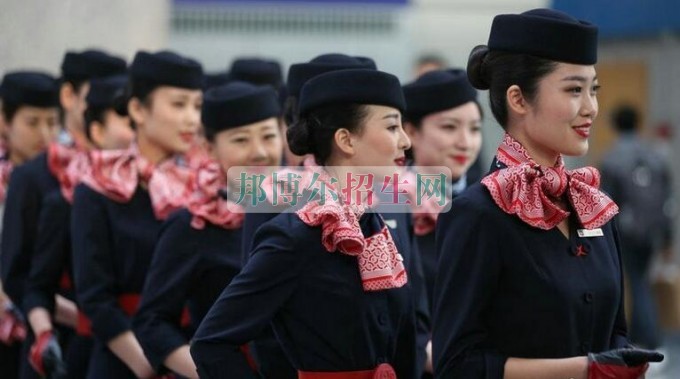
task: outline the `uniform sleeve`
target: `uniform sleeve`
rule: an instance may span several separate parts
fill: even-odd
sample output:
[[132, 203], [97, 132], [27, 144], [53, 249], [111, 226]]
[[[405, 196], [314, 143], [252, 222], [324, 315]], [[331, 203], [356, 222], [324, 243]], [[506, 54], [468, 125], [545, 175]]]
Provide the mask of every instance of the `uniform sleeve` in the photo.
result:
[[436, 241], [439, 271], [435, 281], [433, 321], [433, 362], [437, 378], [500, 379], [504, 377], [504, 367], [507, 357], [500, 354], [492, 348], [484, 322], [486, 310], [492, 302], [498, 287], [501, 267], [499, 226], [494, 224], [493, 215], [477, 206], [470, 199], [458, 197], [454, 202], [451, 210], [440, 215], [436, 231]]
[[32, 250], [32, 242], [36, 234], [38, 215], [41, 200], [35, 184], [31, 177], [31, 172], [22, 167], [18, 167], [13, 172], [10, 178], [5, 204], [2, 235], [0, 261], [0, 269], [4, 290], [15, 304], [22, 305], [25, 287], [30, 267], [30, 254]]
[[[158, 372], [169, 354], [178, 348], [188, 343], [180, 325], [182, 312], [188, 298], [188, 294], [194, 282], [200, 281], [200, 275], [197, 271], [201, 257], [197, 249], [197, 244], [200, 238], [200, 231], [193, 230], [190, 225], [190, 218], [185, 217], [176, 217], [168, 220], [164, 226], [156, 246], [144, 288], [140, 307], [133, 321], [135, 333], [146, 355], [154, 369]], [[186, 214], [182, 211], [181, 216]]]
[[246, 213], [242, 227], [242, 252], [241, 259], [242, 266], [245, 266], [250, 257], [250, 255], [253, 251], [254, 237], [258, 229], [268, 221], [274, 218], [277, 214], [273, 213], [259, 213], [249, 212], [251, 213]]
[[247, 264], [222, 293], [205, 318], [196, 333], [191, 345], [191, 352], [201, 378], [220, 378], [228, 371], [233, 377], [244, 378], [251, 378], [255, 377], [239, 347], [259, 336], [270, 323], [281, 306], [297, 288], [299, 276], [305, 265], [305, 249], [296, 249], [296, 232], [286, 221], [273, 224], [274, 220], [261, 227], [255, 235], [254, 250]]
[[620, 285], [620, 289], [621, 299], [618, 308], [613, 331], [610, 344], [610, 348], [614, 349], [619, 348], [629, 347], [630, 343], [627, 337], [627, 325], [625, 315], [624, 292], [624, 275], [623, 271], [619, 236], [618, 229], [616, 225], [617, 217], [611, 222], [617, 254], [617, 260], [619, 265]]
[[72, 210], [71, 229], [73, 252], [73, 267], [78, 301], [83, 311], [91, 322], [93, 334], [102, 342], [107, 343], [115, 337], [131, 329], [131, 323], [129, 318], [118, 305], [118, 292], [114, 276], [115, 270], [111, 247], [110, 227], [104, 201], [108, 201], [104, 197], [82, 183], [76, 188]]
[[34, 308], [41, 307], [47, 309], [51, 315], [54, 311], [54, 297], [59, 287], [59, 282], [68, 261], [67, 257], [70, 240], [70, 206], [57, 190], [46, 197], [42, 205], [38, 222], [38, 232], [36, 236], [35, 245], [30, 266], [30, 272], [24, 302], [24, 308], [27, 313]]

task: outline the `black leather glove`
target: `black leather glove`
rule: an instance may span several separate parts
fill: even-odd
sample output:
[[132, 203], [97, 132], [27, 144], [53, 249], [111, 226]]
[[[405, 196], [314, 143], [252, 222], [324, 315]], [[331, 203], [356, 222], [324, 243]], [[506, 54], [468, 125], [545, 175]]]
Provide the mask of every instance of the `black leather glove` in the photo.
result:
[[67, 372], [65, 364], [62, 358], [62, 352], [54, 331], [44, 331], [36, 339], [30, 350], [29, 361], [32, 366], [43, 378], [54, 379], [65, 379]]
[[590, 353], [588, 356], [588, 379], [637, 379], [644, 375], [648, 368], [650, 362], [661, 362], [664, 358], [663, 354], [654, 351], [631, 348], [622, 348], [598, 353]]

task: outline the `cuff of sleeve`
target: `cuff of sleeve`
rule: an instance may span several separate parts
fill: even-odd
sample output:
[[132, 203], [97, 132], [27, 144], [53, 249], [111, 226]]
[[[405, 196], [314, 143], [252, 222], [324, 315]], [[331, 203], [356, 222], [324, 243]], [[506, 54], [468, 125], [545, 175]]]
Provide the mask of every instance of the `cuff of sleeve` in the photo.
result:
[[43, 294], [35, 292], [30, 292], [25, 295], [23, 302], [23, 309], [26, 315], [32, 310], [36, 308], [43, 308], [47, 310], [50, 315], [53, 315], [55, 311], [55, 305], [54, 296], [51, 297], [47, 296], [43, 296]]
[[228, 372], [235, 377], [247, 379], [256, 379], [257, 375], [248, 364], [247, 361], [239, 348], [235, 348], [231, 346], [225, 346], [193, 341], [190, 348], [191, 355], [197, 367], [199, 377], [203, 379], [220, 378], [224, 377], [224, 373]]
[[502, 355], [493, 353], [485, 354], [484, 360], [485, 360], [487, 371], [485, 378], [490, 379], [504, 379], [504, 372], [505, 364], [508, 358]]
[[160, 372], [164, 366], [165, 362], [169, 355], [179, 348], [189, 343], [183, 336], [177, 334], [176, 330], [166, 330], [160, 329], [156, 332], [159, 338], [146, 339], [143, 334], [138, 332], [137, 328], [135, 332], [144, 348], [145, 355], [156, 372]]
[[86, 314], [90, 319], [93, 333], [97, 336], [97, 338], [106, 343], [123, 333], [131, 330], [131, 323], [130, 318], [119, 309], [109, 309], [97, 312], [95, 315]]

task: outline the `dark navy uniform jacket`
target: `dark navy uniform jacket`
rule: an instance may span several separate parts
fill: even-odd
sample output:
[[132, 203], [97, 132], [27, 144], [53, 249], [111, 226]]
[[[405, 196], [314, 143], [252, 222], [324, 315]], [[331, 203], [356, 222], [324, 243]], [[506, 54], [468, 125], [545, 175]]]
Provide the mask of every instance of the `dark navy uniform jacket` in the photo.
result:
[[435, 239], [435, 233], [434, 231], [425, 235], [416, 236], [416, 239], [421, 259], [422, 264], [424, 281], [426, 290], [428, 309], [432, 310], [434, 286], [437, 269], [437, 263]]
[[[436, 275], [438, 270], [437, 266], [436, 241], [435, 237], [436, 233], [433, 231], [424, 235], [416, 236], [418, 250], [420, 254], [422, 264], [424, 281], [427, 295], [428, 308], [431, 312], [434, 301], [433, 295]], [[466, 176], [463, 183], [452, 183], [450, 187], [453, 189], [449, 195], [453, 199], [466, 188], [467, 183], [470, 178]], [[457, 190], [454, 188], [459, 187]]]
[[[385, 222], [393, 235], [402, 242], [400, 253], [403, 257], [409, 280], [413, 289], [413, 297], [416, 304], [416, 311], [418, 338], [418, 358], [419, 370], [423, 371], [426, 357], [425, 348], [430, 339], [431, 322], [423, 268], [416, 238], [413, 232], [412, 216], [408, 207], [404, 205], [402, 213], [382, 214]], [[280, 378], [295, 378], [296, 374], [285, 357], [272, 333], [269, 329], [251, 343], [251, 350], [258, 363], [259, 370], [265, 377]], [[244, 221], [243, 232], [243, 264], [247, 263], [254, 246], [254, 236], [258, 228], [277, 215], [270, 213], [247, 213]], [[396, 211], [395, 207], [391, 206], [391, 212]]]
[[191, 226], [192, 214], [186, 210], [181, 210], [170, 216], [164, 224], [156, 247], [144, 290], [140, 308], [134, 319], [134, 331], [147, 357], [154, 368], [159, 372], [168, 355], [178, 348], [189, 343], [179, 322], [185, 304], [189, 307], [192, 325], [198, 326], [219, 295], [241, 269], [241, 228], [229, 230], [206, 222], [204, 229], [196, 229]]
[[[34, 308], [39, 307], [46, 308], [52, 315], [55, 306], [54, 301], [55, 294], [60, 291], [60, 282], [64, 270], [71, 271], [71, 245], [70, 226], [71, 206], [62, 195], [60, 189], [56, 189], [45, 196], [40, 213], [38, 223], [38, 231], [35, 242], [35, 247], [31, 261], [24, 302], [24, 309], [28, 312]], [[72, 273], [69, 277], [73, 277]]]
[[72, 210], [71, 229], [73, 252], [73, 264], [77, 298], [82, 310], [91, 322], [93, 335], [101, 342], [105, 343], [124, 332], [131, 330], [131, 319], [118, 304], [118, 297], [122, 295], [138, 294], [142, 292], [147, 273], [162, 222], [156, 219], [152, 207], [149, 193], [139, 185], [130, 201], [126, 203], [117, 203], [83, 184], [76, 186]]
[[572, 220], [569, 240], [556, 228], [545, 230], [532, 227], [513, 215], [506, 214], [497, 206], [484, 186], [476, 183], [454, 200], [451, 211], [440, 215], [436, 231], [439, 270], [435, 286], [433, 343], [436, 378], [503, 378], [505, 360], [510, 357], [527, 358], [562, 358], [585, 355], [589, 352], [599, 352], [627, 345], [623, 300], [623, 284], [617, 232], [613, 222], [602, 226], [603, 237], [580, 238], [577, 233], [579, 226]]
[[40, 214], [44, 197], [51, 192], [60, 188], [57, 180], [51, 173], [47, 164], [47, 155], [44, 153], [16, 168], [12, 172], [7, 193], [4, 212], [0, 262], [3, 288], [15, 304], [22, 306], [38, 229]]
[[[277, 336], [294, 367], [304, 371], [349, 371], [371, 369], [386, 361], [394, 367], [399, 378], [414, 378], [419, 375], [416, 362], [416, 324], [412, 289], [409, 283], [400, 288], [373, 292], [363, 290], [356, 257], [336, 252], [330, 253], [321, 245], [321, 228], [307, 226], [293, 213], [283, 213], [260, 227], [255, 236], [254, 250], [247, 264], [221, 295], [200, 326], [193, 340], [191, 351], [202, 378], [218, 378], [227, 373], [236, 378], [255, 377], [238, 347], [258, 336], [271, 323]], [[372, 235], [380, 230], [382, 223], [377, 213], [366, 213], [360, 221], [364, 235]], [[400, 251], [404, 244], [395, 237], [395, 242]]]

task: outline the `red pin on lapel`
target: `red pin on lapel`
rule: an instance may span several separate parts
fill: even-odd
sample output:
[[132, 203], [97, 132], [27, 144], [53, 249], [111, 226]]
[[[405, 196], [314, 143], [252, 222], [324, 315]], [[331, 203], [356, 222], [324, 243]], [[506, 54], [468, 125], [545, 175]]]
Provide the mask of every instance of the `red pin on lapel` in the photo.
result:
[[584, 246], [579, 244], [577, 246], [575, 255], [578, 257], [583, 257], [588, 255], [588, 253], [585, 247]]

